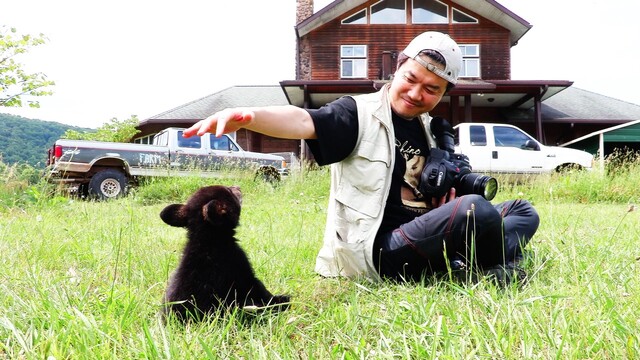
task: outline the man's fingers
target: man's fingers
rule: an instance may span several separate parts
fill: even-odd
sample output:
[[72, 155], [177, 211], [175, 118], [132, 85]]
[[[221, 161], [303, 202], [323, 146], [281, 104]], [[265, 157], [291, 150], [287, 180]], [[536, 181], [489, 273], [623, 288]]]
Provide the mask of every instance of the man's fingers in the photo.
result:
[[192, 136], [196, 134], [201, 125], [202, 121], [203, 120], [199, 121], [187, 129], [183, 131], [183, 137], [187, 138]]
[[198, 132], [196, 133], [200, 136], [212, 131], [213, 126], [217, 121], [215, 113], [214, 115], [208, 117], [200, 122], [200, 126]]
[[207, 133], [214, 133], [216, 137], [219, 137], [226, 133], [234, 131], [248, 124], [254, 119], [255, 115], [253, 111], [241, 111], [228, 109], [212, 115], [198, 122], [183, 132], [183, 137], [190, 137], [195, 135], [202, 136]]
[[432, 208], [436, 208], [441, 206], [445, 204], [450, 201], [454, 200], [456, 197], [456, 192], [455, 188], [451, 188], [449, 191], [440, 198], [431, 197], [431, 202]]
[[248, 110], [243, 112], [242, 111], [242, 115], [240, 121], [244, 122], [242, 123], [247, 123], [252, 122], [255, 117], [255, 113], [252, 111]]
[[220, 118], [222, 119], [218, 119], [216, 126], [215, 136], [218, 137], [222, 136], [224, 133], [225, 128], [228, 121], [228, 118]]

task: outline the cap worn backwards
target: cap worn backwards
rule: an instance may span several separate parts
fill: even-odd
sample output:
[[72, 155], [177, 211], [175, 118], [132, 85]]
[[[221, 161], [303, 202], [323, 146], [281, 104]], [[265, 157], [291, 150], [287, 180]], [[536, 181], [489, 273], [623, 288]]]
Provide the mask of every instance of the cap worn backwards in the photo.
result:
[[[426, 68], [440, 77], [455, 85], [462, 65], [462, 56], [461, 51], [456, 42], [446, 34], [433, 31], [429, 31], [416, 36], [402, 52], [407, 56], [415, 60]], [[446, 64], [443, 70], [437, 65], [422, 58], [418, 55], [425, 50], [432, 50], [438, 52], [444, 57]]]

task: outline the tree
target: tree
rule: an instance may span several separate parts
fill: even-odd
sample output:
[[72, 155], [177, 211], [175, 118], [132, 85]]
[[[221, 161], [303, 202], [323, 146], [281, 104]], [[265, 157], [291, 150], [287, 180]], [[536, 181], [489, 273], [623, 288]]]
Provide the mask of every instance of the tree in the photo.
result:
[[131, 118], [121, 121], [114, 117], [107, 123], [98, 128], [95, 132], [81, 132], [70, 129], [65, 132], [62, 136], [62, 138], [74, 140], [88, 140], [114, 142], [127, 142], [136, 134], [141, 131], [135, 127], [140, 123], [136, 115], [132, 115]]
[[[50, 87], [56, 84], [52, 81], [47, 79], [46, 75], [42, 73], [34, 73], [30, 74], [24, 71], [22, 64], [16, 61], [18, 56], [26, 53], [32, 48], [44, 44], [47, 40], [43, 33], [36, 36], [30, 35], [18, 35], [15, 28], [8, 28], [5, 26], [0, 26], [0, 106], [9, 107], [19, 107], [23, 106], [23, 97], [35, 97], [51, 95], [53, 93]], [[28, 106], [36, 108], [39, 107], [39, 101], [29, 98], [24, 100]]]

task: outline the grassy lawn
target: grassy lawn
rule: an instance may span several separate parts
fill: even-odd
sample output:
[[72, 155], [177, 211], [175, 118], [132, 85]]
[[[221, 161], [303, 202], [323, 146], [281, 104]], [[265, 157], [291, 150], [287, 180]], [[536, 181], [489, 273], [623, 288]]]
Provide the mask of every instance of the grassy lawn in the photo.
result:
[[239, 182], [245, 195], [238, 236], [258, 275], [272, 292], [293, 295], [292, 309], [277, 315], [252, 316], [236, 312], [215, 317], [208, 322], [185, 327], [161, 324], [157, 315], [169, 275], [177, 264], [185, 237], [184, 230], [165, 225], [158, 216], [165, 204], [183, 201], [203, 180], [155, 182], [137, 190], [128, 198], [102, 203], [54, 198], [24, 203], [5, 199], [0, 214], [0, 359], [91, 359], [186, 358], [301, 359], [457, 359], [470, 358], [493, 359], [619, 359], [640, 357], [640, 217], [632, 207], [639, 199], [636, 191], [638, 172], [617, 180], [603, 180], [597, 175], [563, 177], [504, 187], [496, 201], [519, 196], [533, 201], [541, 216], [541, 227], [529, 246], [530, 254], [525, 265], [531, 279], [525, 287], [500, 289], [485, 280], [472, 285], [428, 278], [421, 284], [376, 283], [322, 278], [314, 273], [315, 256], [321, 245], [328, 191], [326, 170], [300, 177], [293, 176], [277, 187], [248, 180], [222, 180], [217, 183], [229, 184]]

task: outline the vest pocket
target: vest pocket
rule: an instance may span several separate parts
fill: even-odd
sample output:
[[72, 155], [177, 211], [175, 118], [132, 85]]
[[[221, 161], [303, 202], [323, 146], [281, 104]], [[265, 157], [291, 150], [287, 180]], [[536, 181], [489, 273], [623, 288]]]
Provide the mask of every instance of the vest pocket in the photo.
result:
[[340, 179], [336, 189], [336, 198], [339, 202], [352, 209], [362, 213], [369, 217], [374, 217], [378, 216], [384, 203], [382, 204], [385, 181], [388, 174], [391, 161], [391, 157], [390, 153], [386, 147], [369, 141], [363, 140], [358, 148], [356, 153], [352, 155], [350, 159], [344, 160], [340, 167]]
[[342, 242], [336, 242], [334, 250], [334, 254], [340, 275], [350, 278], [363, 275], [367, 272], [365, 249], [365, 242], [350, 243]]
[[[337, 267], [341, 275], [348, 277], [360, 276], [367, 273], [367, 259], [366, 251], [367, 241], [371, 236], [372, 228], [375, 221], [374, 217], [369, 216], [353, 207], [353, 203], [350, 205], [346, 205], [336, 198], [335, 227], [337, 241], [333, 243], [333, 251]], [[370, 201], [369, 206], [373, 205], [374, 201]]]

